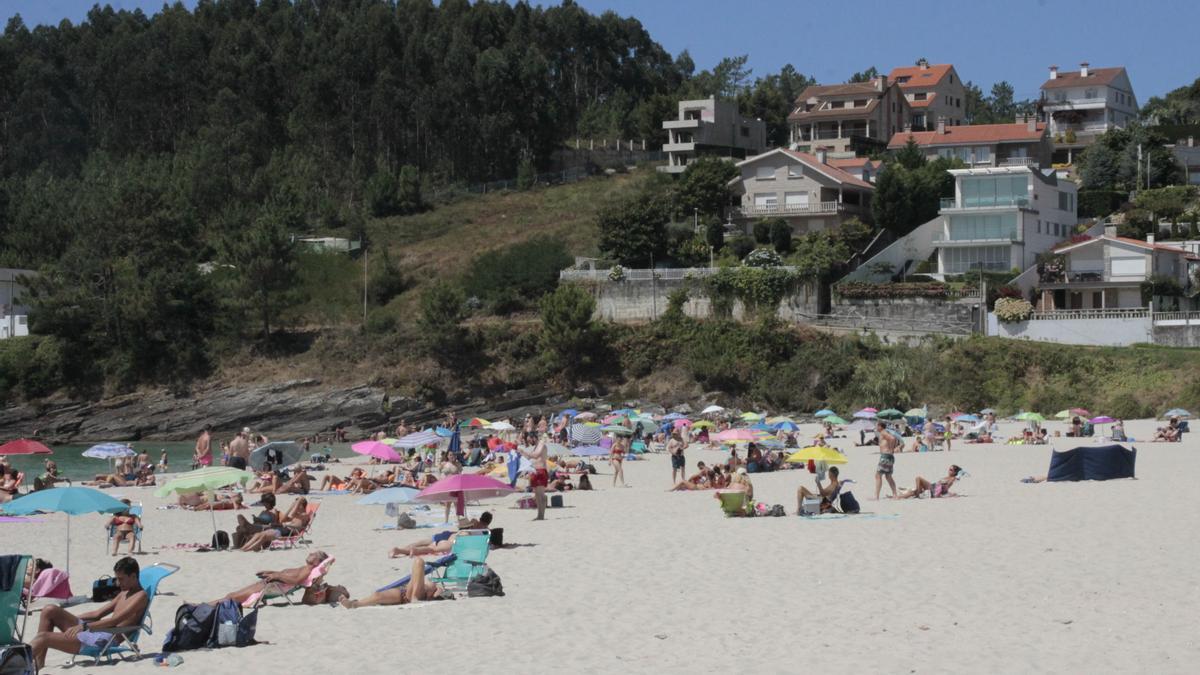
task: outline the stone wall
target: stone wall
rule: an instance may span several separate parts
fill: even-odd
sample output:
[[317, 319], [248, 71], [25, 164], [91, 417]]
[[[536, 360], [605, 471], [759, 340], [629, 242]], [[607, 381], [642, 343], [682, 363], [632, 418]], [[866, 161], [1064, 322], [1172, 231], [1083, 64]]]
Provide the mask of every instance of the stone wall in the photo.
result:
[[880, 299], [842, 298], [835, 296], [831, 310], [832, 314], [910, 322], [955, 323], [971, 324], [978, 321], [977, 309], [978, 299], [964, 300], [950, 300], [934, 298], [894, 298]]
[[1200, 347], [1200, 322], [1192, 320], [1190, 321], [1155, 321], [1153, 328], [1153, 340], [1155, 344], [1166, 346], [1181, 347]]
[[[685, 287], [690, 288], [690, 298], [684, 308], [685, 314], [697, 318], [708, 318], [711, 313], [711, 300], [697, 288], [701, 282], [697, 280], [681, 280], [661, 279], [656, 281], [627, 279], [619, 282], [605, 281], [588, 283], [585, 287], [589, 288], [596, 300], [596, 310], [593, 318], [619, 322], [650, 321], [662, 315], [667, 309], [669, 295], [677, 289]], [[782, 320], [795, 321], [806, 315], [818, 313], [820, 291], [816, 284], [806, 284], [793, 295], [785, 297], [780, 304], [778, 315]], [[740, 301], [734, 304], [733, 317], [739, 319], [744, 316], [744, 308]]]

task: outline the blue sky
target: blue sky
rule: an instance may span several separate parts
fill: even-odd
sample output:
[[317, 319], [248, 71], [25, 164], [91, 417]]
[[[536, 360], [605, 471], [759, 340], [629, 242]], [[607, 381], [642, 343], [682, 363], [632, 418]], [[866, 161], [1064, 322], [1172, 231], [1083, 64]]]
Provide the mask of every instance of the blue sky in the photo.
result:
[[[909, 65], [922, 55], [934, 63], [954, 63], [961, 77], [981, 85], [986, 92], [992, 83], [1005, 79], [1013, 84], [1017, 98], [1035, 98], [1051, 63], [1072, 71], [1084, 60], [1094, 67], [1126, 65], [1140, 103], [1200, 77], [1200, 61], [1195, 52], [1196, 26], [1200, 25], [1200, 3], [1195, 0], [1145, 0], [1138, 2], [1103, 0], [970, 0], [946, 3], [923, 3], [869, 0], [850, 2], [754, 0], [577, 0], [578, 4], [596, 13], [611, 9], [621, 15], [638, 17], [656, 40], [674, 55], [687, 48], [699, 68], [709, 68], [725, 56], [747, 54], [755, 74], [774, 72], [787, 63], [823, 82], [839, 82], [872, 65], [885, 72], [896, 65]], [[19, 12], [29, 25], [82, 19], [95, 0], [0, 0], [5, 19]], [[162, 7], [162, 0], [108, 0], [115, 7], [153, 11]]]

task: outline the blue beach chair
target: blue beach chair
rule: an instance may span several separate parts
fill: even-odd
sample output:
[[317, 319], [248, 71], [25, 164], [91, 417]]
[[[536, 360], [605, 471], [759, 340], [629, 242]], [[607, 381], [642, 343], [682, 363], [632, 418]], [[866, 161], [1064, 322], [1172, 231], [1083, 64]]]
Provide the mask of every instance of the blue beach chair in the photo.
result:
[[[178, 566], [165, 563], [159, 563], [140, 570], [139, 581], [147, 596], [147, 606], [139, 625], [102, 630], [113, 633], [113, 638], [102, 645], [91, 647], [84, 647], [69, 663], [74, 664], [76, 658], [80, 656], [93, 658], [93, 665], [99, 665], [101, 659], [111, 662], [114, 655], [124, 660], [129, 652], [140, 658], [141, 653], [137, 643], [141, 633], [152, 634], [152, 620], [150, 611], [160, 582], [180, 569]], [[124, 642], [116, 644], [117, 636], [125, 636]]]
[[13, 582], [9, 590], [0, 592], [0, 672], [9, 673], [34, 673], [32, 649], [23, 641], [27, 617], [26, 613], [22, 611], [22, 601], [30, 598], [22, 598], [25, 588], [25, 577], [28, 567], [31, 563], [31, 556], [4, 556], [5, 562], [15, 566]]

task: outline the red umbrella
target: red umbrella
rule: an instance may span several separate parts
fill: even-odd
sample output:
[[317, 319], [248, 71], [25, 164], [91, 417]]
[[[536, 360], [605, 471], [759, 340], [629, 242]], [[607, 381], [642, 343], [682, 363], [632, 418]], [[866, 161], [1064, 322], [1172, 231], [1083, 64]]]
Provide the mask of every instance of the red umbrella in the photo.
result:
[[507, 484], [480, 474], [458, 474], [440, 480], [421, 491], [412, 501], [430, 503], [442, 503], [455, 502], [456, 512], [460, 517], [464, 514], [466, 501], [500, 496], [513, 492], [513, 488]]
[[52, 454], [52, 450], [48, 447], [38, 441], [26, 439], [19, 439], [0, 445], [0, 455], [23, 455], [46, 454]]

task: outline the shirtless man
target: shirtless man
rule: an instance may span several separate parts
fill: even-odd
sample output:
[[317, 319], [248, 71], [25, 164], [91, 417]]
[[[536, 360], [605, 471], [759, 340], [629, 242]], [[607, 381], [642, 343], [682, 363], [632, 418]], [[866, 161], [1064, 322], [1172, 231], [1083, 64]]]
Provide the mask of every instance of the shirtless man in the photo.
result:
[[203, 429], [196, 442], [193, 460], [193, 467], [206, 467], [212, 465], [211, 439], [211, 424], [206, 424]]
[[248, 464], [250, 451], [248, 438], [250, 432], [248, 427], [237, 434], [229, 444], [230, 458], [229, 465], [238, 469], [245, 470]]
[[883, 481], [885, 477], [891, 489], [893, 498], [897, 498], [897, 489], [892, 475], [895, 461], [894, 454], [900, 444], [899, 438], [887, 430], [883, 422], [876, 422], [876, 430], [880, 451], [880, 457], [875, 478], [875, 500], [878, 501]]
[[[113, 639], [113, 633], [104, 630], [140, 624], [148, 604], [148, 598], [139, 581], [140, 568], [137, 561], [131, 557], [123, 557], [114, 565], [114, 572], [120, 591], [114, 599], [98, 609], [75, 616], [61, 607], [53, 605], [42, 608], [38, 631], [31, 644], [37, 669], [44, 668], [48, 649], [54, 649], [71, 654], [78, 654], [83, 647], [102, 647]], [[120, 644], [123, 638], [118, 636], [113, 644]]]
[[672, 484], [677, 484], [676, 473], [678, 473], [680, 482], [685, 478], [686, 464], [684, 452], [684, 445], [677, 429], [671, 433], [665, 448], [671, 459], [672, 469]]
[[[304, 566], [276, 571], [260, 571], [255, 574], [260, 580], [246, 587], [232, 592], [210, 604], [217, 604], [226, 599], [234, 600], [240, 605], [246, 602], [251, 596], [264, 591], [272, 584], [284, 587], [302, 585], [307, 582], [314, 572], [330, 556], [322, 551], [316, 551], [307, 555]], [[346, 594], [343, 587], [330, 587], [323, 583], [323, 575], [313, 580], [302, 597], [301, 604], [308, 605], [316, 605], [335, 601]]]
[[546, 488], [549, 483], [549, 477], [547, 461], [548, 447], [546, 437], [542, 436], [538, 441], [535, 447], [531, 452], [518, 447], [518, 452], [529, 459], [533, 466], [533, 472], [530, 476], [530, 487], [533, 489], [537, 506], [537, 516], [534, 520], [544, 520], [547, 501], [546, 494]]
[[817, 491], [811, 491], [805, 486], [801, 486], [798, 490], [797, 494], [798, 502], [797, 513], [802, 515], [802, 507], [804, 499], [809, 498], [821, 498], [822, 511], [827, 510], [823, 507], [827, 505], [832, 506], [831, 496], [836, 492], [840, 485], [839, 478], [839, 469], [835, 466], [830, 466], [827, 472], [829, 480], [829, 484], [823, 486], [819, 474], [815, 479], [816, 481]]

